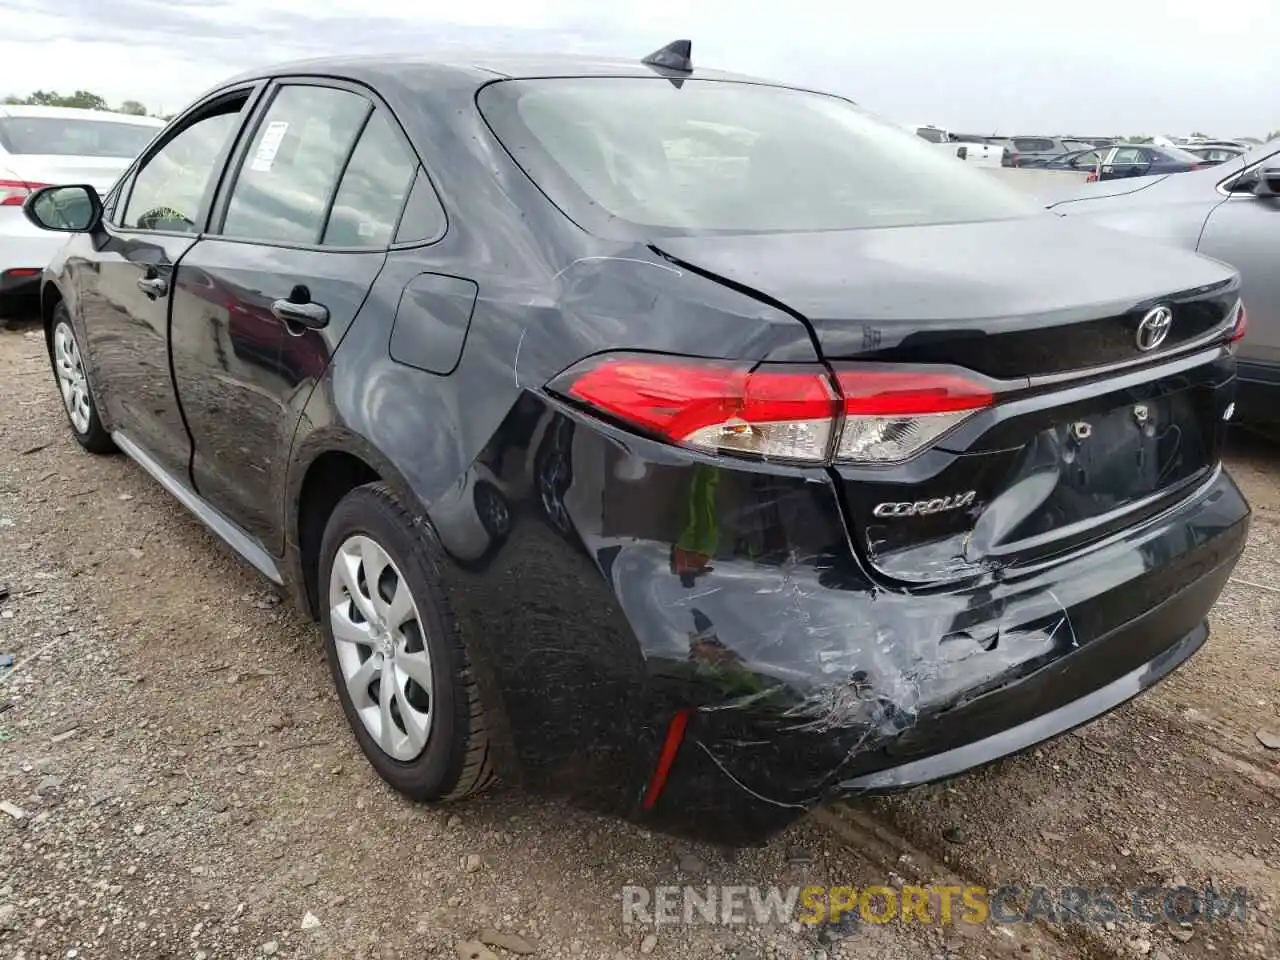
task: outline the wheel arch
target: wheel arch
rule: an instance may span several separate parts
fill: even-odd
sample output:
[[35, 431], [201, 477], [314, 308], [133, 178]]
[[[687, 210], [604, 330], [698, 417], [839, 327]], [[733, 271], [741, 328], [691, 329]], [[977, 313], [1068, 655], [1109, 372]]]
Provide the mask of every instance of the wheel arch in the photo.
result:
[[400, 472], [389, 459], [362, 437], [346, 429], [333, 428], [318, 431], [308, 436], [295, 452], [290, 466], [286, 500], [287, 538], [285, 559], [299, 604], [312, 619], [319, 618], [319, 555], [325, 527], [335, 507], [351, 489], [378, 481], [388, 485], [421, 526], [427, 523], [425, 509]]
[[54, 313], [58, 304], [65, 302], [66, 298], [57, 283], [53, 281], [46, 281], [41, 286], [39, 301], [39, 310], [47, 348], [51, 345]]

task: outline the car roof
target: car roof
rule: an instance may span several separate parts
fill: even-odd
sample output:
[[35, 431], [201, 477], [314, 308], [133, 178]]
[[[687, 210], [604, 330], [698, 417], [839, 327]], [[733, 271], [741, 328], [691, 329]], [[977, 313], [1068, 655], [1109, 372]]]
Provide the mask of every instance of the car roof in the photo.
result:
[[88, 109], [33, 105], [7, 105], [0, 105], [0, 117], [16, 117], [57, 118], [130, 123], [141, 126], [160, 127], [165, 126], [165, 121], [152, 117]]
[[414, 85], [433, 78], [472, 82], [478, 87], [499, 78], [518, 79], [561, 77], [619, 77], [730, 80], [782, 86], [765, 78], [697, 67], [690, 73], [646, 66], [639, 60], [568, 54], [529, 54], [449, 51], [434, 55], [365, 55], [309, 59], [282, 63], [242, 73], [218, 86], [288, 75], [316, 75], [360, 81], [374, 85], [381, 79]]

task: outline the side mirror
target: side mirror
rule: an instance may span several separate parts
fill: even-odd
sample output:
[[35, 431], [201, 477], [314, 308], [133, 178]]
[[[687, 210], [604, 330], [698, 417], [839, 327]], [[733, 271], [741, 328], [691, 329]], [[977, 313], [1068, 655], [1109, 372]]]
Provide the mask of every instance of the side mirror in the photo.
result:
[[22, 210], [31, 223], [44, 230], [72, 233], [93, 231], [100, 225], [103, 212], [102, 202], [95, 188], [89, 185], [66, 185], [45, 187], [34, 192], [26, 199]]

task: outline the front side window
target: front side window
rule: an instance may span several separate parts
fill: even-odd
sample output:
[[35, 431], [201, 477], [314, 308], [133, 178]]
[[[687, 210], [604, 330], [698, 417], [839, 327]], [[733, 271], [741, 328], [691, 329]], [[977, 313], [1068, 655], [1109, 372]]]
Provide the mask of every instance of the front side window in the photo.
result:
[[159, 125], [88, 119], [67, 119], [51, 117], [18, 116], [0, 118], [0, 147], [11, 154], [47, 155], [104, 158], [131, 159], [137, 156], [157, 134]]
[[399, 216], [417, 168], [417, 160], [405, 145], [386, 114], [380, 110], [370, 118], [342, 177], [323, 238], [324, 245], [351, 247], [381, 247], [390, 243]]
[[779, 87], [734, 82], [687, 80], [678, 87], [660, 78], [561, 78], [495, 82], [482, 89], [477, 102], [510, 154], [568, 216], [592, 232], [632, 236], [658, 233], [814, 231], [945, 223], [1044, 215], [1042, 208], [1006, 186], [928, 144], [913, 132], [879, 120], [840, 98]]
[[198, 233], [197, 221], [201, 205], [225, 149], [237, 127], [244, 100], [238, 100], [210, 114], [203, 116], [180, 131], [142, 165], [135, 177], [121, 225], [126, 228]]
[[231, 193], [222, 230], [225, 236], [266, 242], [319, 244], [327, 209], [345, 161], [372, 105], [366, 99], [349, 91], [327, 87], [300, 85], [282, 87], [262, 120], [245, 157]]

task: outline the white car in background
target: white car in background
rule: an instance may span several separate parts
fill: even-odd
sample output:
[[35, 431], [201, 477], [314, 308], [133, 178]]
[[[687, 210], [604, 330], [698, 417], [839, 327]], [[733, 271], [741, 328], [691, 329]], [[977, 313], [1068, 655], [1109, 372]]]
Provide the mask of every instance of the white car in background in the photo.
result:
[[928, 142], [936, 145], [968, 163], [989, 167], [1001, 167], [1005, 151], [1001, 146], [988, 143], [978, 137], [967, 137], [930, 124], [910, 125], [906, 128]]
[[23, 215], [22, 204], [31, 191], [49, 184], [92, 184], [103, 197], [134, 158], [164, 125], [164, 121], [149, 117], [58, 107], [0, 105], [0, 314], [19, 296], [37, 294], [41, 273], [65, 238], [32, 226]]

